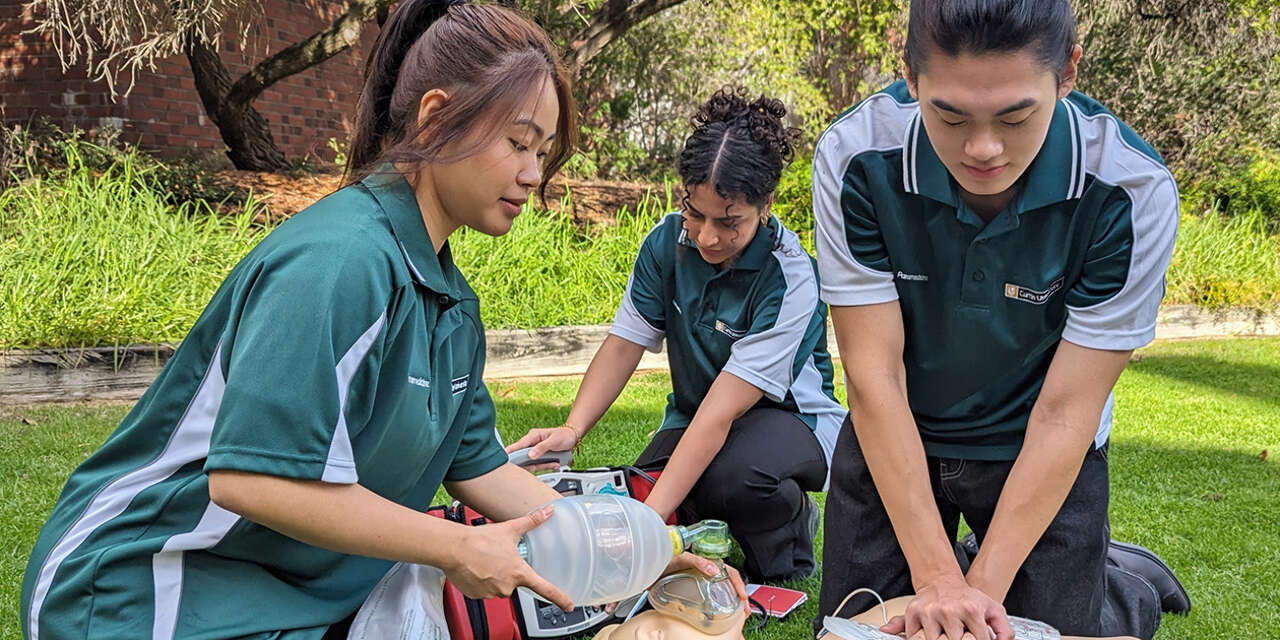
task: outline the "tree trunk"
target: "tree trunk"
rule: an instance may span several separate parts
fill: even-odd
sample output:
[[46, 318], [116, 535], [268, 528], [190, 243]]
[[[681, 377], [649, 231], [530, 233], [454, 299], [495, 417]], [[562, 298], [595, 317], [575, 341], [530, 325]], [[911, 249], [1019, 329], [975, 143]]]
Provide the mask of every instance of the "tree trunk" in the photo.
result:
[[235, 103], [226, 99], [232, 85], [230, 75], [215, 49], [193, 37], [188, 37], [185, 52], [190, 64], [194, 82], [206, 112], [218, 129], [227, 148], [227, 155], [237, 169], [260, 171], [279, 171], [289, 167], [285, 155], [276, 145], [266, 119], [248, 102]]
[[575, 74], [588, 62], [629, 29], [663, 10], [682, 4], [685, 0], [606, 0], [591, 18], [588, 24], [569, 41], [566, 62]]
[[285, 155], [276, 145], [266, 119], [252, 107], [253, 101], [266, 89], [280, 80], [321, 63], [356, 44], [365, 24], [375, 19], [380, 11], [386, 10], [396, 0], [352, 0], [346, 11], [328, 27], [264, 60], [234, 82], [214, 47], [202, 41], [193, 33], [188, 33], [185, 51], [190, 64], [195, 84], [207, 114], [217, 127], [228, 150], [227, 155], [239, 170], [278, 171], [289, 167]]

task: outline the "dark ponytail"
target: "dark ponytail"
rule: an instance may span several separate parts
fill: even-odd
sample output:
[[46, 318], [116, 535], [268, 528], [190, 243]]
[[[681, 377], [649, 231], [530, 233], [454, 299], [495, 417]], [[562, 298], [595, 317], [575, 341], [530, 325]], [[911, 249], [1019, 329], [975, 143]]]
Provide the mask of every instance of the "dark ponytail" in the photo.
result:
[[348, 172], [354, 167], [363, 167], [371, 163], [380, 152], [379, 143], [391, 130], [390, 104], [400, 69], [411, 47], [429, 27], [446, 13], [455, 0], [409, 0], [400, 4], [379, 33], [365, 66], [365, 83], [360, 98], [354, 139], [348, 152]]
[[778, 185], [782, 171], [792, 158], [801, 134], [799, 128], [783, 126], [786, 109], [781, 101], [763, 95], [749, 102], [745, 89], [723, 88], [715, 93], [699, 110], [693, 120], [694, 130], [687, 139], [679, 161], [679, 171], [686, 189], [700, 184], [711, 184], [719, 196], [731, 200], [740, 198], [754, 206], [763, 206]]
[[[495, 4], [473, 4], [457, 0], [405, 0], [399, 3], [380, 33], [366, 66], [364, 86], [357, 109], [353, 137], [348, 153], [345, 183], [354, 183], [387, 162], [414, 164], [455, 161], [473, 154], [498, 137], [529, 97], [537, 95], [545, 82], [550, 81], [560, 103], [556, 137], [544, 163], [541, 190], [572, 152], [577, 135], [576, 112], [568, 75], [545, 31], [513, 9]], [[422, 96], [436, 88], [450, 96], [426, 123], [417, 121]]]
[[915, 76], [925, 73], [929, 54], [935, 49], [950, 57], [967, 54], [1014, 52], [1029, 48], [1038, 61], [1057, 75], [1062, 73], [1077, 42], [1076, 20], [1068, 0], [911, 0], [904, 59]]

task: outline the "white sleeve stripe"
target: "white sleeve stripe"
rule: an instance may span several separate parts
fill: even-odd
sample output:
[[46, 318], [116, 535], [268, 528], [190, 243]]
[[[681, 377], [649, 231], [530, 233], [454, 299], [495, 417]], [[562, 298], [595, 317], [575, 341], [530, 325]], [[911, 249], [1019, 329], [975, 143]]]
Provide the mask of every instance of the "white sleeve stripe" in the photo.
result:
[[812, 189], [815, 224], [815, 245], [821, 282], [821, 298], [827, 303], [839, 306], [867, 305], [896, 300], [898, 296], [891, 273], [867, 268], [853, 256], [848, 244], [841, 198], [845, 175], [852, 160], [860, 154], [903, 149], [904, 140], [919, 108], [914, 104], [900, 104], [891, 95], [879, 94], [866, 100], [863, 104], [830, 127], [823, 135], [814, 156]]
[[386, 323], [386, 312], [384, 311], [347, 351], [335, 367], [338, 395], [338, 418], [321, 480], [330, 483], [350, 484], [358, 482], [353, 451], [345, 416], [347, 408], [351, 382], [360, 365], [370, 352], [377, 337]]
[[660, 352], [662, 343], [662, 335], [655, 339], [650, 335], [636, 333], [629, 328], [615, 323], [608, 331], [609, 335], [614, 335], [627, 341], [643, 347], [648, 351], [656, 353]]
[[784, 237], [784, 246], [771, 254], [780, 265], [786, 287], [779, 305], [778, 314], [771, 327], [761, 332], [749, 334], [734, 343], [726, 369], [732, 366], [741, 371], [749, 371], [770, 383], [757, 385], [773, 400], [781, 401], [792, 384], [797, 353], [803, 342], [814, 313], [819, 303], [816, 284], [809, 256], [801, 249], [793, 233]]
[[763, 377], [757, 372], [747, 369], [740, 363], [731, 358], [722, 368], [722, 372], [729, 372], [761, 390], [771, 400], [775, 402], [782, 402], [786, 395], [788, 389], [778, 385], [776, 381]]
[[649, 231], [642, 242], [622, 296], [622, 300], [616, 313], [609, 333], [640, 345], [652, 352], [660, 351], [665, 332], [652, 324], [639, 312], [632, 299], [634, 288], [636, 264], [638, 265], [643, 248], [653, 235], [673, 216], [679, 217], [681, 213], [673, 212], [661, 217]]
[[634, 277], [634, 271], [629, 277], [622, 301], [615, 315], [610, 333], [618, 336], [640, 345], [653, 352], [659, 352], [665, 332], [654, 326], [637, 310], [632, 300]]
[[1130, 199], [1132, 242], [1129, 267], [1122, 288], [1107, 300], [1085, 307], [1070, 307], [1063, 336], [1071, 342], [1090, 348], [1125, 350], [1141, 347], [1154, 339], [1156, 319], [1163, 294], [1165, 273], [1171, 258], [1179, 217], [1179, 197], [1174, 179], [1166, 167], [1124, 140], [1118, 120], [1107, 114], [1085, 116], [1081, 115], [1081, 133], [1089, 138], [1085, 145], [1088, 168], [1098, 182], [1122, 189]]

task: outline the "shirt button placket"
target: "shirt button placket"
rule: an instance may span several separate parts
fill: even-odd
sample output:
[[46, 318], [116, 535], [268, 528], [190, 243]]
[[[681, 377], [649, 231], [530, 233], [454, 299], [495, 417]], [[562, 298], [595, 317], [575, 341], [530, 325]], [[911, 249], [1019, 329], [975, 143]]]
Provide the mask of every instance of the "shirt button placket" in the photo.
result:
[[985, 307], [990, 305], [990, 285], [986, 282], [989, 265], [986, 258], [989, 251], [986, 243], [975, 242], [969, 246], [966, 255], [962, 284], [961, 301], [966, 304]]

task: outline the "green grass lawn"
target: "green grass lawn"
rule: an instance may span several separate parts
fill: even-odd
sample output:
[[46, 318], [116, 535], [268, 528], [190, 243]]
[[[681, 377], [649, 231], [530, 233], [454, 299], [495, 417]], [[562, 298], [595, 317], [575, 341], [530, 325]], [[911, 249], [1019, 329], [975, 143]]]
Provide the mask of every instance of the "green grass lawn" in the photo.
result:
[[[1274, 456], [1280, 455], [1280, 338], [1163, 343], [1143, 350], [1119, 381], [1116, 423], [1111, 452], [1113, 536], [1154, 548], [1177, 570], [1193, 599], [1194, 611], [1187, 617], [1166, 617], [1158, 637], [1163, 640], [1251, 640], [1277, 637], [1280, 621], [1280, 470]], [[20, 638], [17, 614], [20, 584], [29, 550], [68, 473], [101, 443], [129, 408], [123, 407], [54, 407], [0, 410], [0, 620], [0, 639]], [[662, 373], [638, 377], [580, 449], [578, 467], [632, 461], [658, 423], [670, 379]], [[542, 382], [496, 382], [490, 386], [498, 406], [499, 428], [509, 441], [531, 427], [557, 425], [567, 413], [578, 381], [567, 379]], [[817, 577], [792, 585], [810, 592], [812, 600], [790, 618], [747, 637], [774, 640], [809, 637], [809, 619], [816, 614]]]

